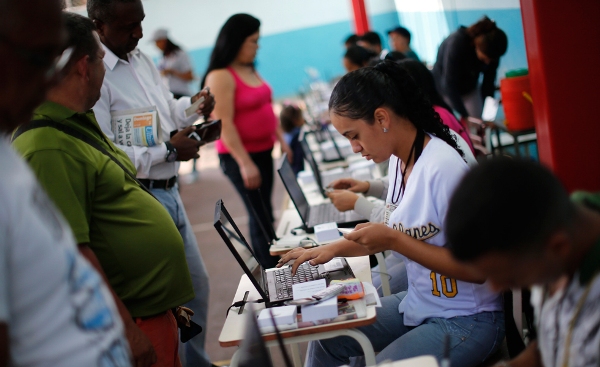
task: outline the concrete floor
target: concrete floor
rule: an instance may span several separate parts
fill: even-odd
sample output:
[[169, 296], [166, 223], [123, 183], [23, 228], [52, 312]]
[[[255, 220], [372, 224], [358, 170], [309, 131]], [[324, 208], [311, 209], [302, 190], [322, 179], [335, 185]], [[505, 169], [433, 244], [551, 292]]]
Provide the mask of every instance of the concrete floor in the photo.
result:
[[[226, 310], [232, 302], [239, 280], [243, 272], [214, 228], [213, 223], [214, 207], [217, 200], [222, 198], [228, 210], [245, 235], [249, 239], [247, 223], [248, 215], [241, 199], [230, 182], [218, 167], [218, 159], [213, 146], [201, 148], [201, 159], [197, 162], [198, 172], [198, 177], [196, 181], [192, 182], [190, 173], [191, 163], [182, 164], [180, 171], [181, 177], [181, 195], [190, 221], [195, 232], [201, 253], [209, 275], [210, 283], [210, 293], [208, 321], [206, 340], [206, 349], [212, 361], [224, 361], [229, 360], [235, 351], [235, 347], [222, 348], [217, 341], [225, 319]], [[275, 171], [275, 184], [272, 199], [276, 220], [279, 216], [285, 190]]]

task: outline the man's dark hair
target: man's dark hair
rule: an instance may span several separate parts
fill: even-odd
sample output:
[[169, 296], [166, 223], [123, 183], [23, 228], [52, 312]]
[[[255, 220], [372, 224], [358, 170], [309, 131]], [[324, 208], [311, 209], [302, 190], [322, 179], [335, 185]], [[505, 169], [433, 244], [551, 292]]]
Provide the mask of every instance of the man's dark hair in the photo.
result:
[[575, 206], [570, 200], [567, 193], [557, 178], [547, 169], [535, 162], [504, 158], [499, 158], [485, 162], [473, 169], [465, 176], [452, 196], [444, 227], [452, 254], [461, 261], [471, 261], [491, 252], [514, 253], [531, 253], [541, 248], [546, 240], [558, 229], [570, 227], [575, 215]]
[[64, 73], [67, 74], [73, 65], [84, 56], [88, 56], [92, 59], [95, 58], [99, 47], [98, 43], [93, 34], [96, 29], [95, 25], [89, 18], [73, 13], [64, 11], [63, 16], [68, 36], [68, 47], [73, 47], [74, 49], [69, 61], [64, 70]]
[[347, 58], [351, 62], [359, 67], [363, 67], [367, 65], [370, 59], [377, 56], [375, 53], [367, 49], [357, 45], [347, 47], [346, 53], [344, 54], [344, 58]]
[[99, 20], [105, 23], [111, 23], [114, 19], [114, 15], [113, 11], [115, 3], [130, 3], [141, 0], [87, 0], [87, 10], [89, 18], [93, 20]]
[[375, 32], [371, 31], [368, 31], [358, 38], [361, 40], [372, 45], [377, 45], [381, 46], [381, 39], [379, 35]]
[[351, 34], [353, 35], [348, 36], [345, 41], [344, 43], [346, 47], [348, 47], [356, 45], [357, 41], [359, 40], [359, 36], [355, 34]]
[[407, 39], [407, 43], [410, 44], [411, 38], [411, 34], [409, 30], [403, 27], [400, 26], [388, 31], [388, 35], [392, 33], [396, 33], [403, 37]]

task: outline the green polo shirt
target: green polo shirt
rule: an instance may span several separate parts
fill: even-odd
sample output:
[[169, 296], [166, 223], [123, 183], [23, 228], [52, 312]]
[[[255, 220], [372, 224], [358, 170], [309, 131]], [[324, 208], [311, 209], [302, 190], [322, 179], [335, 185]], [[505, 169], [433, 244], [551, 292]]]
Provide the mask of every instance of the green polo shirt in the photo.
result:
[[[101, 152], [80, 140], [50, 127], [28, 130], [12, 142], [17, 151], [26, 159], [41, 183], [69, 223], [78, 243], [88, 243], [98, 258], [111, 286], [130, 312], [133, 317], [151, 316], [183, 304], [194, 297], [190, 275], [187, 265], [182, 238], [167, 210], [155, 199], [141, 188], [115, 163]], [[135, 175], [135, 168], [126, 154], [111, 143], [101, 131], [91, 110], [83, 115], [55, 103], [47, 102], [35, 110], [34, 119], [52, 120], [76, 129], [98, 142]]]

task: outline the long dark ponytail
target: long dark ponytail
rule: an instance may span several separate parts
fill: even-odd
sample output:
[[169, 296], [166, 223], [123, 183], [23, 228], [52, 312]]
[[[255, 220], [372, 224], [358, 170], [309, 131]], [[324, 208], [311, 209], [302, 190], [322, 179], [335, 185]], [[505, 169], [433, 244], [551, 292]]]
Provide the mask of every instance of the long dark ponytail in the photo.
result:
[[332, 93], [329, 103], [330, 111], [340, 116], [358, 120], [363, 120], [370, 124], [374, 123], [374, 113], [377, 108], [384, 106], [392, 109], [396, 115], [407, 119], [416, 127], [441, 139], [457, 151], [461, 157], [465, 157], [462, 151], [458, 146], [456, 139], [450, 132], [448, 126], [443, 124], [438, 113], [434, 110], [430, 101], [418, 86], [408, 72], [393, 61], [385, 60], [372, 67], [362, 68], [347, 74], [338, 82]]
[[225, 68], [233, 62], [246, 38], [257, 32], [260, 27], [260, 21], [256, 18], [248, 14], [235, 14], [228, 19], [221, 29], [218, 35], [215, 46], [212, 51], [207, 69], [201, 82], [201, 88], [205, 86], [206, 77], [212, 70]]

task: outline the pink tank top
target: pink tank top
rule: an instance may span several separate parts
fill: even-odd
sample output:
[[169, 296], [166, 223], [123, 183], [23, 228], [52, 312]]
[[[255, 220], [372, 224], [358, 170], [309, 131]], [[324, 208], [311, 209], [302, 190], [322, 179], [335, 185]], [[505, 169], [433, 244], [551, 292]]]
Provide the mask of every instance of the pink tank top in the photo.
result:
[[[273, 111], [272, 104], [272, 91], [269, 85], [264, 81], [260, 86], [254, 87], [250, 86], [243, 82], [237, 74], [232, 68], [228, 67], [227, 70], [231, 73], [235, 80], [234, 109], [234, 117], [233, 122], [241, 139], [243, 145], [246, 151], [250, 153], [258, 152], [272, 149], [276, 138], [277, 119]], [[217, 153], [230, 153], [221, 140], [217, 140], [216, 145]]]
[[446, 109], [440, 106], [434, 105], [433, 107], [435, 111], [439, 114], [441, 119], [443, 123], [462, 137], [466, 141], [470, 148], [473, 154], [475, 154], [474, 148], [472, 144], [471, 140], [467, 131], [455, 117], [455, 116]]

